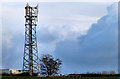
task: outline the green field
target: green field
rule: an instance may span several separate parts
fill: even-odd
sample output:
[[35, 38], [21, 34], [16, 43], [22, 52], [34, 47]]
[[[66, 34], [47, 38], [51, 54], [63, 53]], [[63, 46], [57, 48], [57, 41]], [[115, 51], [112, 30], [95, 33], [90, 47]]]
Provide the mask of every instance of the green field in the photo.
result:
[[2, 79], [120, 79], [120, 77], [88, 77], [76, 78], [57, 78], [45, 77], [27, 77], [15, 76], [2, 76]]

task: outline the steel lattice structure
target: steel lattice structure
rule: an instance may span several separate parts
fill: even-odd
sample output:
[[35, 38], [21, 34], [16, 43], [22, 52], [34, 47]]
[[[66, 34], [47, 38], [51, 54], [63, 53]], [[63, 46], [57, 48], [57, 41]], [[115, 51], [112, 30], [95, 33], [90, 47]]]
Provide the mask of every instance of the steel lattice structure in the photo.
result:
[[37, 45], [36, 32], [37, 21], [38, 15], [38, 4], [36, 7], [32, 7], [27, 4], [25, 8], [26, 13], [24, 14], [26, 14], [25, 17], [25, 41], [24, 50], [23, 65], [23, 72], [29, 72], [30, 76], [31, 75], [34, 73], [39, 73], [39, 62]]

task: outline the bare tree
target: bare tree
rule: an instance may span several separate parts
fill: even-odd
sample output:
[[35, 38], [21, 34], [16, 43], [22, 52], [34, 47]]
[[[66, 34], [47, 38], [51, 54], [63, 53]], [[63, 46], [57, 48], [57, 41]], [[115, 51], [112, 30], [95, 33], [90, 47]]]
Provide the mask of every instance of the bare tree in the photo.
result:
[[49, 76], [58, 74], [62, 63], [63, 62], [59, 59], [54, 59], [52, 55], [48, 54], [44, 55], [43, 54], [40, 60], [40, 64], [41, 74], [44, 75]]

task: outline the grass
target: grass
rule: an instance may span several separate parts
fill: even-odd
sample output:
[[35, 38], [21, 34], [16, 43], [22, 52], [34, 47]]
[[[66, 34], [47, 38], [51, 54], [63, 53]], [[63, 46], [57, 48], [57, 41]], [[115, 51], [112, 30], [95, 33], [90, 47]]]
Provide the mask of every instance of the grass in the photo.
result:
[[120, 77], [85, 77], [79, 78], [81, 77], [75, 78], [64, 78], [56, 77], [58, 78], [46, 77], [29, 77], [17, 76], [2, 76], [2, 79], [120, 79]]

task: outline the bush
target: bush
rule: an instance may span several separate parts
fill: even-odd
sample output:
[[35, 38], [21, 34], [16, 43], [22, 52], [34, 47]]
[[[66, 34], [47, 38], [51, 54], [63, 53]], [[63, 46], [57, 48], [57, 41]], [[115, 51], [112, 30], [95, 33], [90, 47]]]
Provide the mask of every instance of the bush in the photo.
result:
[[2, 73], [2, 76], [9, 76], [9, 74], [7, 73]]
[[29, 72], [25, 72], [23, 73], [19, 74], [22, 76], [30, 76]]
[[38, 73], [33, 73], [32, 76], [38, 76]]

